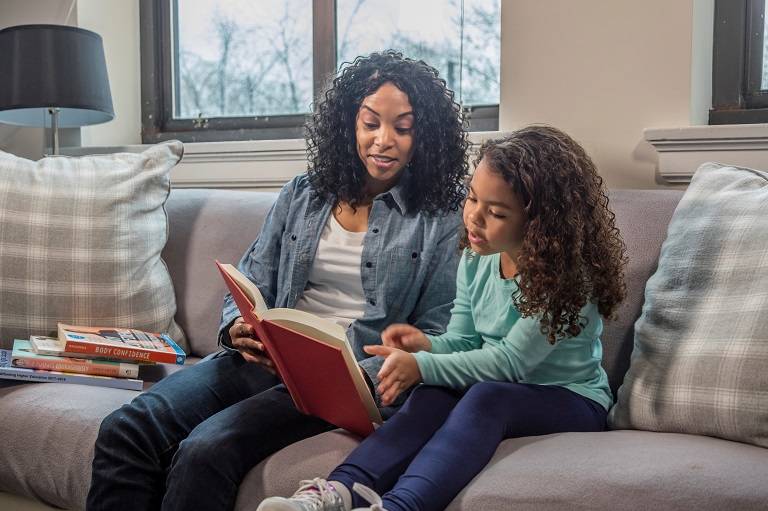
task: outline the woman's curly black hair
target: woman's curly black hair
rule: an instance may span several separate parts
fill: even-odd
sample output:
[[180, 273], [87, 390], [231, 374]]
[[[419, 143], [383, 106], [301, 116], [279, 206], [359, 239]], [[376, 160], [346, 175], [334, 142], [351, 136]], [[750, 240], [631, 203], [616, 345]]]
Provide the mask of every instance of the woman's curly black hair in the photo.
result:
[[[501, 139], [484, 142], [475, 164], [483, 160], [490, 169], [502, 176], [521, 200], [526, 217], [521, 251], [516, 262], [519, 275], [519, 291], [512, 299], [522, 316], [540, 315], [542, 332], [551, 344], [565, 337], [578, 335], [582, 328], [579, 313], [588, 300], [593, 301], [604, 318], [612, 317], [626, 294], [624, 268], [626, 264], [625, 245], [615, 224], [615, 215], [609, 208], [607, 196], [595, 165], [582, 147], [564, 132], [550, 126], [528, 126]], [[466, 231], [461, 246], [468, 247]]]
[[413, 138], [413, 154], [409, 164], [410, 176], [405, 199], [409, 209], [432, 214], [459, 209], [464, 196], [464, 180], [468, 170], [466, 155], [468, 143], [459, 105], [454, 101], [454, 96], [436, 70], [422, 61], [412, 60], [395, 51], [390, 50], [356, 58], [354, 62], [344, 67], [317, 105], [311, 118], [305, 127], [309, 165], [308, 175], [313, 188], [330, 199], [348, 202], [353, 207], [368, 198], [364, 196], [364, 185], [367, 172], [358, 154], [356, 140], [356, 120], [362, 101], [385, 83], [390, 82], [407, 95], [414, 111]]

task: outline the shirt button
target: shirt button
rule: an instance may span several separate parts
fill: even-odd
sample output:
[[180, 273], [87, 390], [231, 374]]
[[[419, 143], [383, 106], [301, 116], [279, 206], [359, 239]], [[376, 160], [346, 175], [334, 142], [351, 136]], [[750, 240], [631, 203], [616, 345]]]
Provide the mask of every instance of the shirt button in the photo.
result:
[[376, 303], [375, 299], [370, 299], [369, 302], [370, 305], [375, 306], [376, 304]]
[[379, 233], [379, 229], [378, 228], [374, 228], [373, 230], [372, 228], [372, 233], [377, 234]]
[[366, 268], [371, 268], [373, 266], [372, 261], [371, 263], [370, 261], [365, 263]]

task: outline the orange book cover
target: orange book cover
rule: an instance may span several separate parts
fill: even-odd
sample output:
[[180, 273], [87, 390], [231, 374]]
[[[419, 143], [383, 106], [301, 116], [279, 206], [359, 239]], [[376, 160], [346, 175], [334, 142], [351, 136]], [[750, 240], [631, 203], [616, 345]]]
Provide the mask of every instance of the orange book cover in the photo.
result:
[[32, 342], [36, 353], [47, 355], [95, 358], [108, 358], [133, 362], [157, 362], [183, 365], [186, 357], [184, 352], [168, 335], [146, 332], [141, 330], [124, 328], [75, 326], [58, 323], [58, 339], [51, 339], [43, 343]]
[[299, 410], [303, 413], [316, 416], [360, 436], [366, 436], [374, 431], [374, 424], [380, 424], [382, 419], [348, 342], [343, 328], [332, 321], [299, 310], [279, 308], [268, 309], [257, 287], [233, 266], [215, 262], [223, 277], [244, 320], [256, 329], [257, 335]]

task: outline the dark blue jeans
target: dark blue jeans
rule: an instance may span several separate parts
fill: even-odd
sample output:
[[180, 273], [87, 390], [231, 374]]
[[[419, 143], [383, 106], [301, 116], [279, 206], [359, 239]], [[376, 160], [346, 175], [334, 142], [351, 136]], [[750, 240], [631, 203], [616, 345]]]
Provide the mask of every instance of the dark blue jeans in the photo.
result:
[[301, 414], [278, 379], [255, 364], [245, 362], [238, 353], [222, 352], [216, 356], [169, 376], [110, 415], [102, 422], [95, 447], [91, 487], [87, 499], [87, 510], [220, 510], [233, 509], [240, 483], [248, 471], [266, 457], [289, 444], [334, 428], [324, 421]]
[[[441, 387], [423, 386], [416, 388], [400, 411], [358, 446], [343, 463], [332, 472], [327, 479], [340, 482], [351, 489], [354, 482], [359, 482], [374, 489], [383, 496], [384, 508], [388, 511], [443, 510], [474, 476], [486, 467], [502, 439], [565, 432], [602, 431], [606, 426], [606, 410], [597, 403], [561, 387], [501, 382], [483, 382], [473, 385], [465, 394]], [[359, 497], [353, 496], [354, 506], [364, 506]]]

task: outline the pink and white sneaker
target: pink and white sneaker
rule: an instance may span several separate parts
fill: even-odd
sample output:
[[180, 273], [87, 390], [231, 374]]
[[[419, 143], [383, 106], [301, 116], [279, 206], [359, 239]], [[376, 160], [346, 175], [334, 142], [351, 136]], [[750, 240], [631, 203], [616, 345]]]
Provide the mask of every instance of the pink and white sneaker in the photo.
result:
[[332, 485], [322, 478], [314, 478], [316, 479], [302, 481], [299, 488], [290, 498], [276, 497], [270, 497], [261, 502], [256, 511], [349, 511], [345, 507], [341, 496]]

